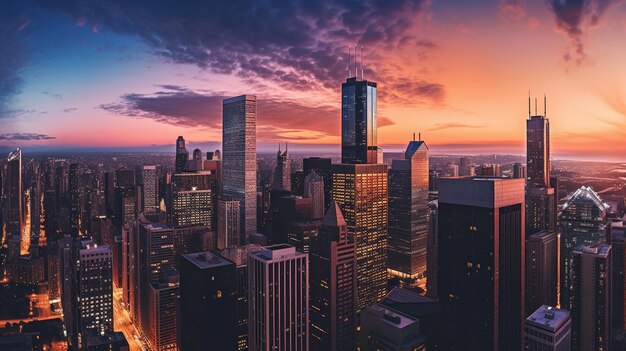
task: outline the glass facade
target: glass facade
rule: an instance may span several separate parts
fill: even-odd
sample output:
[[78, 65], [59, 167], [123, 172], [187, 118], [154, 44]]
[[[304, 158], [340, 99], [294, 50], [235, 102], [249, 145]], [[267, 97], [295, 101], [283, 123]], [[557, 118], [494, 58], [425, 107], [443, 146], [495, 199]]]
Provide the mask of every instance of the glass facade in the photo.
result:
[[388, 208], [387, 187], [388, 183], [387, 166], [375, 164], [340, 164], [333, 166], [332, 183], [332, 198], [340, 207], [346, 221], [349, 233], [355, 236], [357, 241], [357, 275], [359, 289], [357, 295], [357, 311], [377, 302], [386, 295], [387, 287], [387, 240]]
[[348, 79], [342, 86], [342, 163], [352, 163], [356, 164], [371, 163], [377, 163], [377, 83], [364, 80], [360, 81], [353, 77]]
[[223, 100], [223, 142], [222, 159], [223, 195], [225, 199], [239, 201], [241, 205], [241, 235], [240, 242], [245, 243], [247, 236], [256, 234], [257, 218], [257, 189], [256, 140], [256, 96], [243, 95], [238, 97]]

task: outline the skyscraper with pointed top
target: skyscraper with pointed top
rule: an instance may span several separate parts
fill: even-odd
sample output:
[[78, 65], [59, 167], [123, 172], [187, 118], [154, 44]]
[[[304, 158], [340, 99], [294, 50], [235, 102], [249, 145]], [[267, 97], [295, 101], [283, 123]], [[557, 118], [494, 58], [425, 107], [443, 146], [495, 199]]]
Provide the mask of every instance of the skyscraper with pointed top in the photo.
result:
[[179, 135], [176, 142], [176, 154], [175, 169], [175, 173], [181, 173], [185, 171], [188, 158], [189, 154], [185, 146], [185, 141], [183, 137]]
[[388, 273], [402, 278], [417, 279], [423, 278], [426, 271], [426, 250], [428, 234], [428, 195], [429, 181], [428, 146], [422, 141], [413, 140], [408, 144], [403, 160], [393, 160], [391, 169], [389, 171], [389, 203], [388, 254]]
[[319, 234], [313, 239], [310, 251], [311, 283], [311, 310], [310, 314], [311, 324], [311, 350], [355, 350], [354, 333], [356, 329], [356, 316], [355, 311], [357, 286], [356, 273], [356, 242], [354, 236], [350, 235], [347, 228], [347, 224], [337, 203], [333, 202], [323, 220]]
[[286, 143], [285, 147], [285, 151], [281, 153], [280, 143], [279, 148], [277, 154], [273, 185], [273, 190], [282, 190], [291, 191], [291, 162], [288, 155], [288, 147]]

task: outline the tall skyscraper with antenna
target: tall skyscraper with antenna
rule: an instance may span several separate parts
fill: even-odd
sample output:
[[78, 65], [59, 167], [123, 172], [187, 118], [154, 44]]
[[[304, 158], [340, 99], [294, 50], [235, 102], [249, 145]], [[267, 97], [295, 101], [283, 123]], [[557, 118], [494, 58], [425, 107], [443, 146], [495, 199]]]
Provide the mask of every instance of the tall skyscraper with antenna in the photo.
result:
[[288, 148], [286, 143], [285, 147], [285, 151], [281, 153], [280, 144], [279, 145], [279, 149], [277, 153], [276, 165], [274, 175], [274, 179], [272, 188], [275, 190], [282, 190], [291, 191], [291, 163], [288, 154]]
[[188, 151], [186, 150], [184, 137], [178, 136], [176, 143], [176, 151], [175, 172], [180, 173], [185, 171], [187, 162], [189, 155]]

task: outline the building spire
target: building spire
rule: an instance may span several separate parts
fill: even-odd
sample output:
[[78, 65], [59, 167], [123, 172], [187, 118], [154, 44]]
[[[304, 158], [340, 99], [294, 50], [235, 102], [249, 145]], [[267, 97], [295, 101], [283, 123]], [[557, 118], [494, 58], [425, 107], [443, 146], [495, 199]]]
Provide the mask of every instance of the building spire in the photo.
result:
[[545, 93], [544, 94], [544, 118], [547, 118], [547, 97]]
[[537, 114], [537, 99], [535, 96], [535, 117]]
[[531, 114], [531, 98], [530, 91], [529, 89], [528, 98], [528, 117], [530, 120]]

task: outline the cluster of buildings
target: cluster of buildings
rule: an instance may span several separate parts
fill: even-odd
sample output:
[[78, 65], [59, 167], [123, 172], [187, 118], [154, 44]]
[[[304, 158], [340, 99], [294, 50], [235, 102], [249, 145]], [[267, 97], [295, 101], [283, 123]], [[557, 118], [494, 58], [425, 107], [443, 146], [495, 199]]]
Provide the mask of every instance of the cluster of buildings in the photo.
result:
[[[473, 165], [467, 156], [446, 168], [446, 176], [437, 176], [437, 191], [433, 193], [428, 146], [421, 138], [410, 140], [402, 157], [385, 165], [377, 141], [377, 83], [351, 76], [342, 84], [341, 163], [333, 163], [330, 158], [304, 157], [302, 170], [293, 172], [287, 145], [277, 152], [273, 181], [265, 186], [258, 184], [256, 148], [256, 96], [246, 95], [223, 100], [223, 150], [204, 154], [197, 148], [190, 154], [182, 136], [177, 139], [174, 165], [149, 164], [107, 170], [100, 164], [96, 170], [60, 159], [48, 159], [23, 166], [20, 148], [11, 154], [2, 166], [2, 242], [7, 252], [2, 261], [5, 281], [42, 286], [53, 302], [61, 306], [70, 349], [102, 350], [125, 349], [131, 336], [149, 350], [496, 350], [617, 350], [612, 341], [626, 328], [624, 275], [626, 250], [624, 223], [607, 220], [607, 207], [592, 189], [582, 186], [559, 206], [558, 179], [550, 176], [549, 122], [544, 113], [527, 116], [527, 163], [513, 165], [512, 177], [503, 177], [499, 164]], [[131, 330], [116, 328], [116, 318], [128, 315]]]

